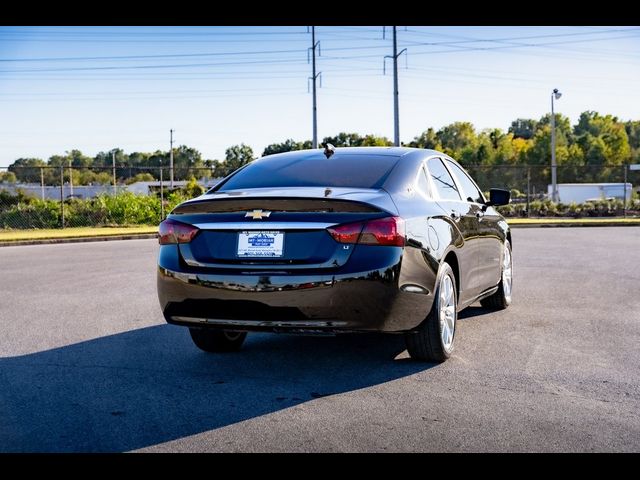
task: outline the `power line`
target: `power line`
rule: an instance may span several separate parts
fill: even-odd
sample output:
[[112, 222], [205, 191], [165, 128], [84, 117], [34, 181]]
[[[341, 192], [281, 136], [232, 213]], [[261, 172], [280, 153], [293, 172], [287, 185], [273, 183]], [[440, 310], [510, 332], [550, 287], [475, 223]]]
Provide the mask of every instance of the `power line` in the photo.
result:
[[107, 70], [149, 69], [153, 69], [195, 67], [222, 66], [237, 65], [262, 64], [283, 64], [300, 63], [295, 60], [263, 60], [261, 61], [233, 62], [217, 63], [182, 64], [158, 65], [145, 65], [123, 66], [78, 67], [53, 68], [31, 69], [5, 70], [0, 70], [0, 73], [16, 73], [39, 72], [51, 72], [82, 71]]
[[[142, 32], [138, 31], [122, 31], [125, 29], [120, 27], [119, 31], [114, 30], [108, 31], [97, 31], [93, 29], [89, 31], [71, 30], [67, 31], [59, 30], [49, 30], [35, 29], [29, 30], [25, 28], [21, 30], [8, 30], [5, 28], [0, 28], [0, 34], [5, 35], [48, 35], [57, 36], [61, 35], [74, 36], [116, 36], [120, 37], [125, 36], [144, 36], [146, 37], [155, 35], [170, 36], [215, 36], [222, 35], [226, 36], [233, 35], [250, 35], [254, 36], [265, 35], [303, 35], [307, 32], [301, 31], [273, 31], [274, 29], [267, 31], [236, 32], [232, 31], [220, 31], [198, 32], [191, 31], [173, 32], [166, 31], [164, 32], [150, 30]], [[157, 29], [159, 27], [148, 27]]]
[[294, 50], [271, 50], [231, 52], [186, 53], [174, 54], [138, 55], [112, 56], [76, 57], [65, 57], [21, 58], [16, 59], [6, 58], [0, 59], [0, 62], [38, 62], [42, 61], [46, 62], [65, 61], [109, 60], [151, 59], [158, 58], [182, 58], [201, 57], [218, 56], [241, 55], [283, 54], [284, 53], [302, 53], [299, 48]]
[[[303, 49], [292, 49], [288, 50], [272, 50], [250, 51], [222, 52], [192, 53], [166, 54], [144, 55], [106, 56], [78, 57], [52, 57], [30, 58], [1, 58], [0, 62], [50, 62], [65, 61], [110, 60], [126, 60], [168, 58], [188, 58], [199, 57], [222, 56], [231, 56], [280, 54], [289, 53], [301, 53]], [[338, 51], [361, 50], [384, 48], [388, 47], [378, 45], [372, 46], [341, 47], [331, 48], [325, 48], [325, 51]]]
[[[453, 43], [495, 42], [516, 40], [523, 40], [545, 38], [553, 38], [575, 36], [596, 35], [617, 32], [622, 32], [639, 31], [639, 28], [617, 28], [615, 29], [609, 29], [592, 32], [573, 32], [567, 33], [520, 36], [512, 37], [492, 38], [486, 39], [443, 34], [439, 33], [435, 34], [445, 37], [455, 38], [459, 38], [462, 40]], [[436, 42], [432, 43], [428, 42], [424, 45], [430, 45], [445, 44], [450, 42]], [[414, 30], [408, 30], [408, 32], [419, 33], [427, 33]]]
[[[447, 45], [455, 48], [443, 50], [415, 51], [415, 55], [427, 55], [441, 53], [450, 53], [462, 51], [487, 51], [513, 48], [536, 47], [544, 47], [567, 44], [610, 40], [636, 37], [636, 35], [628, 35], [604, 38], [575, 40], [530, 44], [532, 43], [514, 43], [491, 47], [469, 47], [461, 44], [474, 43], [504, 43], [510, 40], [520, 39], [543, 38], [574, 35], [593, 35], [592, 31], [581, 33], [533, 36], [507, 37], [496, 39], [484, 39], [464, 40], [453, 42], [413, 42], [412, 45], [419, 46]], [[148, 55], [108, 56], [98, 57], [63, 57], [20, 59], [0, 59], [0, 62], [60, 61], [113, 60], [128, 60], [162, 58], [187, 58], [212, 56], [247, 55], [262, 55], [292, 53], [301, 53], [301, 50], [267, 50], [244, 52], [221, 52]], [[269, 60], [189, 64], [108, 66], [45, 68], [8, 70], [1, 71], [5, 73], [54, 72], [61, 71], [124, 70], [133, 69], [154, 69], [198, 67], [261, 64], [298, 63], [291, 59]], [[347, 51], [376, 49], [386, 47], [377, 45], [373, 46], [339, 47], [325, 49], [325, 51]], [[372, 53], [371, 55], [346, 56], [327, 56], [331, 59], [352, 59], [373, 58], [378, 56]], [[594, 33], [606, 33], [622, 31], [626, 32], [640, 30], [640, 29], [613, 29]]]
[[[119, 60], [165, 58], [183, 58], [236, 55], [258, 55], [269, 54], [300, 53], [301, 49], [290, 49], [288, 50], [272, 50], [225, 52], [189, 53], [167, 54], [141, 55], [107, 56], [73, 57], [14, 58], [2, 58], [0, 62], [78, 61], [97, 60]], [[558, 34], [552, 34], [495, 38], [478, 38], [464, 37], [440, 34], [441, 36], [458, 38], [462, 39], [457, 41], [433, 42], [418, 42], [404, 41], [416, 46], [428, 46], [447, 45], [456, 46], [469, 43], [491, 43], [543, 38], [551, 38], [602, 34], [616, 32], [629, 32], [640, 31], [640, 29], [611, 29], [594, 32], [586, 32]], [[324, 51], [346, 51], [388, 48], [382, 45], [372, 45], [370, 46], [358, 46], [325, 48]], [[540, 46], [546, 44], [522, 44], [522, 46]], [[584, 41], [593, 40], [597, 41], [602, 39], [589, 39]], [[412, 30], [408, 32], [423, 33]]]

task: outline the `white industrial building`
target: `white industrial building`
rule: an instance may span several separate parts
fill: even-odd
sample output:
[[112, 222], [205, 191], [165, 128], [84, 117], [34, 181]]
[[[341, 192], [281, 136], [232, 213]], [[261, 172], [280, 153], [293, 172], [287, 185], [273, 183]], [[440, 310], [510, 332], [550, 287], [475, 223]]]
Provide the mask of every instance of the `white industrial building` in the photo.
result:
[[[612, 199], [616, 199], [623, 200], [626, 192], [627, 201], [630, 201], [632, 197], [633, 187], [631, 183], [626, 183], [626, 190], [625, 183], [561, 183], [557, 184], [559, 202], [564, 204], [577, 203], [583, 203], [589, 201], [594, 201]], [[549, 198], [552, 198], [552, 185], [548, 184], [548, 191]]]

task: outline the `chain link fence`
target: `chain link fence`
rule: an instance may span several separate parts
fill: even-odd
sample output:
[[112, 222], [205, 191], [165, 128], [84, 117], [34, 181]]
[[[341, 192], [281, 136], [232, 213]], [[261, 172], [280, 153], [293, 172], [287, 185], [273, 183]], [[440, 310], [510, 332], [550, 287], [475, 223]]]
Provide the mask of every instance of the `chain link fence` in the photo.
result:
[[[628, 165], [590, 165], [584, 166], [562, 165], [557, 166], [557, 181], [560, 194], [560, 202], [552, 202], [550, 192], [551, 167], [546, 165], [478, 165], [465, 167], [483, 191], [488, 192], [490, 188], [506, 188], [512, 191], [511, 205], [499, 208], [503, 215], [513, 217], [536, 217], [557, 216], [580, 217], [621, 216], [640, 216], [640, 201], [639, 197], [640, 171], [630, 169]], [[572, 201], [572, 196], [583, 197], [581, 201]], [[569, 191], [570, 187], [574, 192], [581, 191], [578, 195]], [[578, 185], [569, 187], [565, 184]], [[586, 184], [594, 184], [590, 188]]]
[[[172, 183], [169, 167], [135, 167], [131, 166], [103, 167], [33, 166], [0, 169], [0, 229], [34, 229], [142, 225], [157, 225], [173, 207], [182, 201], [200, 194], [218, 182], [210, 168], [175, 168]], [[566, 216], [577, 217], [600, 216], [640, 216], [640, 201], [638, 194], [640, 171], [630, 170], [628, 166], [557, 166], [558, 183], [598, 183], [600, 187], [587, 202], [552, 203], [548, 191], [551, 175], [550, 166], [534, 165], [483, 165], [465, 167], [484, 192], [493, 187], [506, 188], [512, 190], [512, 203], [500, 209], [505, 216]], [[608, 194], [603, 184], [615, 184], [615, 195]]]
[[57, 228], [150, 225], [157, 225], [174, 206], [187, 199], [199, 195], [217, 183], [220, 179], [213, 178], [211, 168], [175, 168], [173, 182], [168, 168], [152, 167], [82, 168], [39, 166], [35, 167], [14, 167], [10, 169], [0, 169], [0, 229], [52, 229]]

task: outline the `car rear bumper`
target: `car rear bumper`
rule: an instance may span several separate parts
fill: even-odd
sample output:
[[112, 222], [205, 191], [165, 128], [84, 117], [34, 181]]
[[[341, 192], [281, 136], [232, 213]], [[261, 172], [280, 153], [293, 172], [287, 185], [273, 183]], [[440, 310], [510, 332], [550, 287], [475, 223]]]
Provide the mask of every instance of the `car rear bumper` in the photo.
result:
[[414, 328], [422, 322], [431, 307], [433, 296], [430, 289], [403, 286], [402, 264], [403, 249], [397, 248], [395, 255], [381, 255], [387, 265], [377, 265], [375, 269], [348, 273], [342, 269], [329, 273], [299, 274], [268, 272], [242, 274], [238, 272], [212, 273], [191, 270], [171, 260], [163, 262], [162, 251], [156, 277], [160, 304], [167, 322], [180, 325], [258, 331], [322, 332], [369, 331], [402, 332]]

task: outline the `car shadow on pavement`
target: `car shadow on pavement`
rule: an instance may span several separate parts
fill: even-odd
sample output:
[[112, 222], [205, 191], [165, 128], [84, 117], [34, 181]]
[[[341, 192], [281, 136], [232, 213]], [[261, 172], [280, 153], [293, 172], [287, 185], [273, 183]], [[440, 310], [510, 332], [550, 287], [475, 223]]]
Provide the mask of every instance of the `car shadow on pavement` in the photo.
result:
[[495, 310], [493, 310], [479, 306], [470, 306], [458, 313], [458, 319], [461, 320], [484, 316], [484, 315], [495, 314]]
[[207, 354], [194, 347], [185, 329], [168, 325], [159, 325], [99, 338], [54, 349], [21, 356], [0, 358], [0, 452], [99, 452], [125, 451], [150, 446], [232, 424], [328, 396], [381, 384], [431, 368], [434, 364], [414, 362], [405, 358], [396, 359], [405, 349], [402, 336], [382, 335], [346, 335], [334, 337], [297, 337], [285, 335], [249, 334], [241, 353]]

